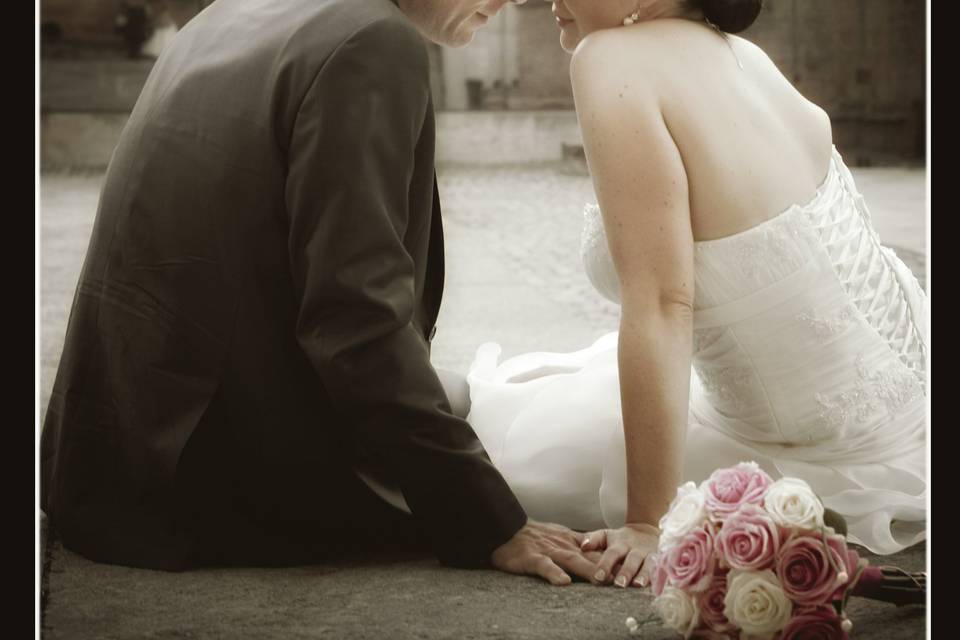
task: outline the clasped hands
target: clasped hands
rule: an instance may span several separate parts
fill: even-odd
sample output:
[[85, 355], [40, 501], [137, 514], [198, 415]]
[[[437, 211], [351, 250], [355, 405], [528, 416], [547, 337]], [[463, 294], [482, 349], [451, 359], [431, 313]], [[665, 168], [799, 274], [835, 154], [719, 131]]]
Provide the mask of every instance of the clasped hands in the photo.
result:
[[648, 556], [656, 551], [659, 539], [659, 528], [648, 524], [629, 524], [617, 529], [604, 529], [586, 533], [577, 532], [560, 525], [529, 520], [509, 541], [494, 551], [491, 558], [494, 568], [508, 573], [538, 575], [557, 587], [572, 583], [572, 575], [599, 585], [607, 585], [645, 587], [649, 582], [650, 563], [645, 562]]

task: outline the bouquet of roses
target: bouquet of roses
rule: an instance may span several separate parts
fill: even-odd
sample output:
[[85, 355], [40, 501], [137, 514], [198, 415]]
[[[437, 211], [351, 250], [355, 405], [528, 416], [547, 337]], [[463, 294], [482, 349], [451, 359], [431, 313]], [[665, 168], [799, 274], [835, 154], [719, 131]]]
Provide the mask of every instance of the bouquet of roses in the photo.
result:
[[[844, 612], [848, 597], [856, 595], [902, 604], [926, 602], [924, 573], [910, 574], [894, 567], [873, 567], [845, 544], [845, 523], [835, 518], [828, 527], [822, 503], [805, 481], [787, 477], [774, 481], [754, 461], [715, 471], [699, 488], [691, 481], [680, 487], [670, 507], [659, 523], [661, 534], [657, 553], [652, 555], [651, 583], [655, 609], [664, 623], [689, 638], [751, 638], [776, 638], [780, 640], [846, 638], [853, 625]], [[632, 633], [637, 630], [638, 623], [632, 618], [626, 622]]]

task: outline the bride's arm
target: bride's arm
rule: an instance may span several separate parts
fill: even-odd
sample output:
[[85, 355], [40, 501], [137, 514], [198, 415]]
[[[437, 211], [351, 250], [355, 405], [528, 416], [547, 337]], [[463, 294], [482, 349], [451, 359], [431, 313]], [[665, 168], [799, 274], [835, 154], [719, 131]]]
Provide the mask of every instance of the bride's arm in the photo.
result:
[[622, 301], [619, 352], [620, 377], [628, 478], [627, 522], [656, 525], [668, 507], [681, 480], [690, 380], [694, 284], [694, 249], [686, 174], [682, 159], [660, 109], [655, 66], [639, 60], [623, 62], [623, 49], [616, 40], [623, 35], [600, 32], [585, 40], [572, 59], [571, 74], [587, 159], [603, 216], [612, 258], [619, 277]]

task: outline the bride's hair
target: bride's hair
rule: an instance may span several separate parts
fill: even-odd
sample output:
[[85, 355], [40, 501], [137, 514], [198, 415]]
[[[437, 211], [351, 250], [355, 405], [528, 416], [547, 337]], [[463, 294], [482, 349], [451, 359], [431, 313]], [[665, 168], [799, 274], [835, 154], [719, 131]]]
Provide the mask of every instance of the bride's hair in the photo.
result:
[[744, 30], [751, 26], [758, 16], [763, 6], [763, 0], [692, 0], [692, 4], [703, 10], [706, 18], [721, 30], [728, 33], [736, 33]]

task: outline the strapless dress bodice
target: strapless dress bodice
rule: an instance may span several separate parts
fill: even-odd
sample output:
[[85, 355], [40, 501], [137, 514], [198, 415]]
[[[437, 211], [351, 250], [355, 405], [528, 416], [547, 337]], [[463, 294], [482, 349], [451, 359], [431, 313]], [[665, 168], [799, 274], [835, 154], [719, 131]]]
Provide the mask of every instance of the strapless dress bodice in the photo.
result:
[[[692, 394], [690, 411], [731, 436], [783, 449], [786, 455], [822, 460], [829, 456], [870, 458], [905, 445], [896, 418], [924, 411], [926, 370], [926, 295], [916, 278], [890, 248], [883, 246], [871, 223], [869, 211], [838, 151], [834, 147], [826, 176], [811, 201], [791, 207], [759, 225], [725, 238], [695, 242], [695, 278], [693, 364], [701, 393]], [[619, 303], [619, 282], [610, 256], [599, 207], [587, 205], [581, 247], [587, 276], [602, 295]], [[923, 446], [923, 422], [916, 420], [911, 442]]]

